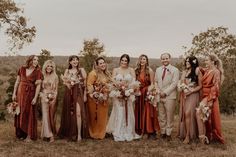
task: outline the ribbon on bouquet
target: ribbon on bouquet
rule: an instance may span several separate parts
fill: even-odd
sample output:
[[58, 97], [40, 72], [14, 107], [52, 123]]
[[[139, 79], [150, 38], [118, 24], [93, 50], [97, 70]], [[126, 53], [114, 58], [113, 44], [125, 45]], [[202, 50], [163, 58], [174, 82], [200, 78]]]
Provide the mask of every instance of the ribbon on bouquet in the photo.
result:
[[125, 114], [126, 126], [128, 126], [128, 98], [126, 97], [124, 101], [125, 101]]

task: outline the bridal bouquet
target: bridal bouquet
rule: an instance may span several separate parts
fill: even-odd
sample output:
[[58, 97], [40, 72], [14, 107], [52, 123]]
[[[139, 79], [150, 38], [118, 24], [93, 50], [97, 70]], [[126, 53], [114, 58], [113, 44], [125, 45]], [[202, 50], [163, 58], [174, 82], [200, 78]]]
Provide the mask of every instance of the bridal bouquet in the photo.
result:
[[12, 102], [7, 105], [7, 110], [9, 114], [15, 115], [19, 115], [20, 113], [20, 108], [17, 102]]
[[195, 84], [192, 82], [191, 82], [188, 84], [179, 82], [177, 86], [177, 87], [179, 91], [184, 91], [182, 92], [186, 93], [192, 90]]
[[146, 97], [146, 100], [155, 107], [157, 106], [158, 96], [158, 92], [159, 94], [157, 86], [155, 85], [157, 84], [153, 84], [149, 86], [148, 89]]
[[92, 97], [96, 100], [97, 104], [98, 102], [102, 102], [108, 99], [108, 94], [109, 90], [107, 84], [103, 83], [96, 83], [93, 85], [94, 89], [92, 93]]
[[40, 92], [40, 96], [44, 101], [48, 103], [49, 102], [53, 101], [55, 99], [56, 95], [54, 92], [47, 92], [43, 93], [45, 92]]
[[68, 84], [72, 86], [75, 86], [73, 85], [77, 84], [84, 83], [80, 81], [82, 79], [78, 78], [79, 77], [75, 75], [71, 75], [67, 76], [61, 75], [61, 79], [62, 79], [64, 84]]
[[116, 81], [116, 82], [112, 84], [110, 88], [111, 88], [110, 91], [111, 91], [109, 95], [111, 97], [116, 97], [121, 99], [128, 100], [128, 98], [131, 98], [132, 101], [136, 100], [135, 99], [135, 94], [138, 94], [138, 92], [137, 92], [139, 88], [140, 84], [140, 82], [136, 81], [132, 81], [134, 82], [130, 83], [126, 81]]
[[204, 122], [208, 120], [210, 116], [211, 112], [211, 111], [210, 107], [205, 104], [206, 103], [200, 102], [198, 109], [197, 107], [196, 110], [200, 112], [200, 117], [203, 121]]

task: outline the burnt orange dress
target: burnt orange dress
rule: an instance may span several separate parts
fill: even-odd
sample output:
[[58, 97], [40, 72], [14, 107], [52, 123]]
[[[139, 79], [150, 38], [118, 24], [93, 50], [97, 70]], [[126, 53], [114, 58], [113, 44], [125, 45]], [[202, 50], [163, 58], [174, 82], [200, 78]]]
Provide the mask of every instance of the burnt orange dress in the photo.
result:
[[[88, 98], [88, 102], [89, 120], [89, 132], [91, 137], [95, 139], [102, 139], [105, 137], [106, 131], [106, 127], [108, 119], [108, 101], [97, 102], [92, 98], [89, 95]], [[98, 76], [95, 70], [94, 70], [90, 72], [87, 79], [87, 85], [88, 93], [92, 93], [94, 87], [93, 87], [95, 83], [101, 83], [105, 84], [109, 82], [109, 79], [104, 75], [100, 75], [100, 78], [98, 78]]]
[[151, 83], [150, 78], [151, 77], [144, 72], [141, 72], [139, 76], [137, 76], [136, 80], [140, 81], [141, 85], [140, 87], [141, 95], [136, 97], [135, 106], [135, 129], [136, 133], [140, 135], [143, 134], [147, 133], [150, 134], [155, 133], [159, 130], [160, 130], [157, 114], [157, 107], [155, 107], [147, 101], [145, 99], [147, 94], [148, 88], [148, 87]]
[[36, 105], [32, 105], [31, 103], [35, 95], [36, 89], [36, 81], [41, 80], [42, 80], [42, 74], [40, 69], [38, 68], [33, 71], [29, 76], [26, 76], [26, 67], [21, 67], [18, 72], [18, 76], [20, 77], [20, 82], [17, 91], [17, 101], [20, 107], [20, 114], [15, 116], [15, 123], [14, 123], [16, 131], [16, 136], [19, 138], [25, 138], [28, 136], [33, 140], [37, 140], [37, 124], [36, 109]]
[[219, 105], [219, 101], [218, 99], [219, 95], [220, 77], [220, 72], [218, 69], [214, 69], [212, 70], [208, 70], [204, 71], [204, 74], [202, 80], [203, 89], [202, 87], [203, 95], [203, 99], [207, 99], [207, 102], [212, 101], [213, 101], [211, 115], [208, 121], [207, 120], [205, 124], [206, 126], [206, 135], [209, 139], [210, 141], [215, 140], [216, 140], [222, 143], [225, 143], [225, 141], [222, 135], [221, 126], [221, 122]]

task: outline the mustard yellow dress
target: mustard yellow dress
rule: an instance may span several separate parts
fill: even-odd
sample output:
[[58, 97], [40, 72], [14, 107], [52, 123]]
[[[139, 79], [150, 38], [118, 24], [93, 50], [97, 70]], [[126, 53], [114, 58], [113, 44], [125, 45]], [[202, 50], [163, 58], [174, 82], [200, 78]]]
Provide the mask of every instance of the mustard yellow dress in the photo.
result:
[[102, 73], [99, 73], [99, 74], [94, 70], [90, 72], [87, 78], [88, 99], [88, 106], [89, 124], [89, 132], [91, 137], [95, 139], [102, 139], [105, 137], [106, 131], [106, 127], [108, 119], [108, 101], [98, 101], [90, 96], [94, 91], [95, 84], [99, 83], [106, 84], [109, 82], [109, 77]]

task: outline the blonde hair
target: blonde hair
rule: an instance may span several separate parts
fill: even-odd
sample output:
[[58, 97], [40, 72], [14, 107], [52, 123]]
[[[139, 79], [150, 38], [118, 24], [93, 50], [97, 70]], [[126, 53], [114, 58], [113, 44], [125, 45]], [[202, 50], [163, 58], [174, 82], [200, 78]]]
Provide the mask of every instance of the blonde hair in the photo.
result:
[[42, 68], [42, 72], [45, 79], [46, 74], [46, 70], [47, 66], [51, 64], [53, 68], [51, 69], [53, 69], [51, 73], [49, 74], [55, 77], [54, 78], [58, 77], [57, 76], [56, 71], [56, 67], [55, 63], [51, 60], [46, 60], [48, 61], [45, 61]]
[[221, 59], [219, 59], [219, 58], [216, 54], [212, 53], [210, 54], [208, 54], [208, 55], [210, 59], [210, 60], [214, 62], [214, 64], [219, 71], [220, 71], [220, 75], [221, 83], [222, 84], [224, 80], [224, 74], [223, 65]]

